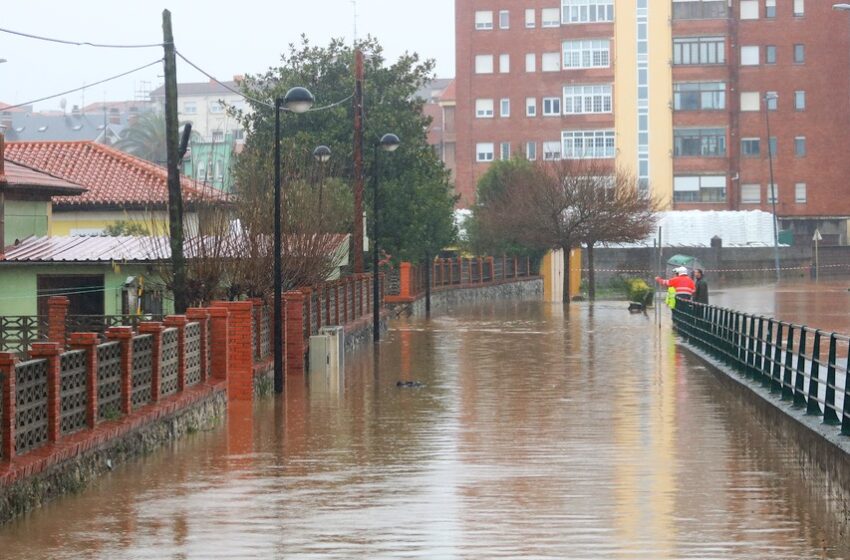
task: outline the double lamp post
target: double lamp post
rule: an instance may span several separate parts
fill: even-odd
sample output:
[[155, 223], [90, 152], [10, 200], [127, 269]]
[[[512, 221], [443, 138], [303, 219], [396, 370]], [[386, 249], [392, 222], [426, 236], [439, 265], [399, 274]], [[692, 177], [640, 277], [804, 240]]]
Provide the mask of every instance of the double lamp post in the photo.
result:
[[[274, 353], [274, 388], [276, 393], [282, 393], [284, 388], [283, 361], [282, 252], [281, 201], [281, 165], [280, 126], [281, 114], [283, 110], [298, 114], [310, 111], [316, 99], [310, 91], [302, 87], [293, 87], [282, 97], [276, 97], [274, 104], [275, 121], [274, 130], [274, 235], [273, 252], [274, 318], [273, 323]], [[384, 134], [375, 145], [375, 170], [373, 176], [373, 268], [373, 335], [375, 343], [380, 339], [380, 292], [378, 268], [379, 203], [378, 148], [391, 153], [399, 147], [400, 139], [394, 134]], [[332, 154], [327, 146], [322, 145], [317, 147], [312, 154], [315, 160], [321, 163], [327, 162]]]

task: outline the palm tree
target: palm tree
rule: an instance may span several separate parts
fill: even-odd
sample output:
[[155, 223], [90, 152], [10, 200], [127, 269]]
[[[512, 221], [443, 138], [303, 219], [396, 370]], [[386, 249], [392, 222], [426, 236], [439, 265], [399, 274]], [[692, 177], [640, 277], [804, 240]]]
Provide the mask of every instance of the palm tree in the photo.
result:
[[115, 145], [119, 149], [133, 155], [160, 165], [165, 165], [167, 160], [166, 147], [166, 129], [164, 113], [157, 111], [153, 111], [139, 115], [136, 121], [122, 131], [121, 137]]

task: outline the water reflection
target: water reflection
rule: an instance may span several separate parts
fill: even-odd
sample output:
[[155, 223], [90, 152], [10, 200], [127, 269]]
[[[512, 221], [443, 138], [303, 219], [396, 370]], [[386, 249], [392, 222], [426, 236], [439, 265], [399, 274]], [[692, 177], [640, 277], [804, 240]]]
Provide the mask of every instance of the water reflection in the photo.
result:
[[[825, 496], [824, 482], [804, 480], [794, 450], [762, 431], [746, 404], [735, 400], [698, 360], [679, 348], [666, 325], [659, 330], [651, 316], [629, 315], [621, 304], [563, 306], [525, 302], [459, 308], [430, 320], [397, 321], [376, 356], [368, 346], [346, 357], [346, 374], [335, 380], [289, 380], [284, 398], [230, 407], [228, 420], [220, 429], [196, 435], [138, 463], [121, 467], [79, 496], [68, 497], [0, 530], [2, 559], [45, 558], [383, 557], [472, 558], [704, 558], [709, 557], [770, 558], [839, 557], [850, 555], [835, 506]], [[396, 387], [398, 380], [423, 382], [421, 389]]]

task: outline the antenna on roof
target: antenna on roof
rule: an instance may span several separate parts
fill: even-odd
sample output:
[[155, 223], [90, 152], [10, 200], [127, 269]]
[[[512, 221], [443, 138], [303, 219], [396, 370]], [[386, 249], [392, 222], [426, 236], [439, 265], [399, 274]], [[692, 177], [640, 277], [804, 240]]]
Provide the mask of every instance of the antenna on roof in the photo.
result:
[[351, 0], [353, 7], [353, 40], [352, 44], [356, 47], [357, 41], [357, 20], [358, 16], [357, 11], [357, 0]]

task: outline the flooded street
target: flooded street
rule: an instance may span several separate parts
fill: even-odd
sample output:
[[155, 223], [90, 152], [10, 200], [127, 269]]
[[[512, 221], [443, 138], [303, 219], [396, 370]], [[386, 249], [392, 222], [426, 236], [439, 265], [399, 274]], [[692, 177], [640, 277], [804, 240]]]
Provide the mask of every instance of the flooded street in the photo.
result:
[[[767, 436], [700, 361], [676, 345], [666, 314], [660, 330], [650, 315], [629, 315], [622, 301], [564, 307], [536, 302], [494, 302], [455, 309], [433, 318], [394, 321], [375, 363], [370, 344], [348, 356], [343, 380], [288, 381], [286, 396], [230, 407], [228, 419], [217, 429], [193, 435], [142, 460], [117, 468], [78, 496], [68, 496], [0, 529], [0, 556], [4, 560], [27, 558], [649, 558], [849, 558], [850, 539], [819, 484], [804, 479], [791, 448]], [[713, 303], [772, 314], [793, 303], [795, 296], [747, 296], [743, 290], [713, 294]], [[848, 304], [817, 326], [836, 329], [847, 323]], [[421, 388], [397, 388], [399, 381], [421, 381]]]

